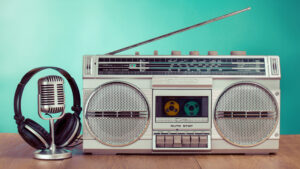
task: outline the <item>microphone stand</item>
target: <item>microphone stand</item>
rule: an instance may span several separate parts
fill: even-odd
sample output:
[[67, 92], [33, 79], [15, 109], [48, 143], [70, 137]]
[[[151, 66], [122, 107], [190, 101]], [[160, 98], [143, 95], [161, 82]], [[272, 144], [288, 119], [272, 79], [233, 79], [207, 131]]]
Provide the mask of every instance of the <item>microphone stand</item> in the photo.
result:
[[[54, 120], [56, 120], [62, 118], [64, 115], [64, 109], [61, 113], [59, 117], [54, 117], [46, 118], [42, 116], [40, 109], [40, 105], [38, 103], [38, 111], [40, 118], [41, 118], [45, 120], [49, 120], [49, 123], [51, 135], [51, 139], [52, 139], [50, 148], [48, 149], [44, 149], [38, 150], [34, 152], [34, 158], [38, 159], [49, 160], [55, 160], [71, 158], [72, 156], [72, 154], [70, 150], [68, 150], [61, 148], [57, 148], [55, 144], [54, 124]], [[38, 97], [38, 98], [40, 102], [40, 94]]]

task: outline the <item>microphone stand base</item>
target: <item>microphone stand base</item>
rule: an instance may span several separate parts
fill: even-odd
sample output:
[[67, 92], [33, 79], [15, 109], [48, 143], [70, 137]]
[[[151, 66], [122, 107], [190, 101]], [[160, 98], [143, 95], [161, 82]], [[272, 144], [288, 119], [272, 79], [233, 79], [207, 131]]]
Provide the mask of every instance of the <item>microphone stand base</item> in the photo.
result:
[[49, 149], [45, 149], [43, 150], [38, 150], [34, 152], [34, 158], [38, 159], [47, 160], [57, 160], [71, 158], [72, 156], [72, 152], [68, 150], [64, 149], [54, 149], [56, 150]]

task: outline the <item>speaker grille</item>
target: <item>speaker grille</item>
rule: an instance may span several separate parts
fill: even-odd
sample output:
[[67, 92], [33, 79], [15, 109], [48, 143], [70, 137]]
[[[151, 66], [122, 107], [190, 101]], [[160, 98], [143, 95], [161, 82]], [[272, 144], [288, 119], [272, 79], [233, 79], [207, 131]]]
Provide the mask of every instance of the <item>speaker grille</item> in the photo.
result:
[[94, 136], [97, 140], [104, 144], [111, 146], [122, 146], [130, 144], [134, 142], [143, 135], [149, 123], [149, 106], [146, 99], [140, 91], [134, 87], [126, 83], [120, 82], [113, 82], [101, 86], [94, 91], [91, 96], [88, 100], [85, 115], [87, 125], [90, 131]]
[[215, 124], [218, 131], [223, 138], [229, 142], [235, 145], [242, 146], [253, 146], [258, 144], [266, 140], [272, 133], [277, 124], [278, 113], [276, 103], [273, 97], [266, 89], [261, 86], [257, 84], [249, 83], [240, 83], [232, 86], [228, 88], [222, 93], [217, 102], [215, 110]]

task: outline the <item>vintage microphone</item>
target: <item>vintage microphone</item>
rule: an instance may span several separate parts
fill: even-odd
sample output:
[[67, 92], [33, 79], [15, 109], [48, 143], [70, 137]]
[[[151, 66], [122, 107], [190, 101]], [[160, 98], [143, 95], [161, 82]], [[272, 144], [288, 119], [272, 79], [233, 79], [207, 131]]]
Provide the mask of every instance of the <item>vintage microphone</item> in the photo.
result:
[[[52, 140], [51, 145], [49, 149], [37, 150], [34, 154], [35, 158], [40, 159], [46, 159], [50, 160], [57, 159], [61, 159], [70, 158], [72, 155], [71, 151], [65, 149], [57, 148], [55, 144], [54, 131], [54, 120], [61, 119], [64, 115], [65, 105], [64, 86], [63, 88], [64, 80], [60, 76], [56, 76], [52, 75], [53, 76], [47, 76], [39, 79], [38, 82], [38, 110], [40, 118], [44, 119], [45, 120], [50, 120], [50, 126], [51, 138]], [[52, 114], [56, 114], [57, 113], [62, 113], [57, 117], [52, 117]], [[44, 113], [50, 117], [48, 118], [42, 117], [42, 113]]]

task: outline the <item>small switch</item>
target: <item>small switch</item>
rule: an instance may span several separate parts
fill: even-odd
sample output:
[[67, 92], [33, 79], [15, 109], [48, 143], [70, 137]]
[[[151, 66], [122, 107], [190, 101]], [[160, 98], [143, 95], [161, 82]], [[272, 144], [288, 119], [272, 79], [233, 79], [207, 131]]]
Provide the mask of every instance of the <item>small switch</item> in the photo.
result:
[[181, 140], [181, 135], [175, 135], [174, 138], [174, 142], [173, 146], [176, 147], [182, 147]]
[[246, 55], [246, 51], [231, 51], [231, 55]]
[[180, 56], [181, 55], [181, 51], [173, 51], [172, 50], [171, 55], [177, 56]]
[[198, 147], [199, 145], [199, 137], [197, 136], [193, 136], [195, 135], [191, 136], [191, 147]]
[[185, 147], [190, 147], [190, 136], [188, 136], [184, 135], [183, 137], [182, 135], [182, 146]]
[[167, 135], [166, 137], [165, 135], [165, 147], [173, 147], [173, 136], [171, 136]]
[[154, 50], [154, 54], [155, 56], [158, 55], [158, 51], [156, 50]]
[[156, 146], [159, 147], [164, 147], [164, 141], [165, 143], [164, 136], [160, 135], [157, 135], [156, 138]]
[[140, 55], [138, 51], [134, 53], [136, 54], [134, 55]]
[[218, 55], [218, 52], [216, 51], [208, 51], [208, 55]]
[[198, 138], [200, 139], [199, 146], [200, 147], [207, 147], [208, 140], [208, 136], [206, 135], [202, 135]]
[[199, 51], [191, 51], [190, 50], [189, 55], [195, 56], [198, 56], [199, 55]]

